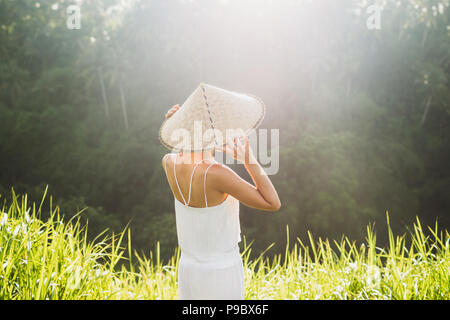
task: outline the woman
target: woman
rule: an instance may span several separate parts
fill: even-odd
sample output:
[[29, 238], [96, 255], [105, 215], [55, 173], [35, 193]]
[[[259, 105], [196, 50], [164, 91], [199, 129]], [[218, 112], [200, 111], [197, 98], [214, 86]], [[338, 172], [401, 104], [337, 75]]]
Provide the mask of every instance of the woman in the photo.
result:
[[[179, 299], [221, 299], [232, 300], [244, 298], [244, 283], [243, 266], [238, 245], [240, 240], [239, 209], [239, 201], [249, 207], [267, 211], [278, 211], [281, 204], [276, 191], [269, 178], [255, 158], [249, 144], [248, 137], [242, 142], [238, 139], [234, 139], [232, 144], [219, 147], [215, 150], [227, 153], [235, 159], [244, 164], [255, 185], [246, 182], [227, 166], [214, 161], [214, 150], [173, 153], [166, 154], [161, 161], [175, 199], [176, 222], [178, 239], [181, 249], [181, 255], [178, 273]], [[166, 120], [181, 108], [177, 104], [166, 113]]]

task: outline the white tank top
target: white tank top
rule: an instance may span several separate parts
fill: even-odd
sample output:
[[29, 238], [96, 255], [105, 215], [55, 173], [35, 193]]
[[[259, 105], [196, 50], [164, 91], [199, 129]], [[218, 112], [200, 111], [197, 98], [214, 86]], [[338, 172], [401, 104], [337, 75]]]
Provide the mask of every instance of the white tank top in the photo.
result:
[[[215, 206], [208, 207], [206, 192], [206, 176], [209, 169], [214, 163], [210, 164], [205, 171], [204, 178], [204, 189], [205, 203], [206, 207], [200, 208], [189, 206], [191, 193], [192, 179], [196, 168], [203, 160], [196, 163], [192, 171], [190, 180], [189, 189], [188, 201], [186, 201], [178, 183], [176, 175], [176, 157], [174, 160], [174, 175], [177, 186], [184, 203], [181, 202], [174, 197], [175, 203], [176, 222], [178, 242], [185, 260], [187, 259], [191, 261], [209, 265], [225, 267], [240, 262], [235, 259], [241, 257], [235, 253], [239, 253], [239, 249], [238, 244], [241, 240], [240, 234], [239, 209], [239, 201], [230, 195], [222, 202]], [[165, 169], [167, 175], [167, 167], [165, 162]]]

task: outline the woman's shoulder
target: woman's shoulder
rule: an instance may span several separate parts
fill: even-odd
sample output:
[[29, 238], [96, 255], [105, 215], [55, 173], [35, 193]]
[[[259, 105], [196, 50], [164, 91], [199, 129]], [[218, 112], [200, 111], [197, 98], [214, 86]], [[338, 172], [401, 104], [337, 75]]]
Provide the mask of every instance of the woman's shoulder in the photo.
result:
[[230, 167], [225, 164], [215, 161], [210, 163], [210, 167], [208, 173], [208, 175], [210, 175], [215, 178], [219, 178], [217, 179], [223, 178], [231, 174], [235, 174], [235, 173]]
[[171, 158], [174, 153], [169, 153], [165, 154], [162, 158], [162, 162], [163, 168], [168, 160], [169, 162]]

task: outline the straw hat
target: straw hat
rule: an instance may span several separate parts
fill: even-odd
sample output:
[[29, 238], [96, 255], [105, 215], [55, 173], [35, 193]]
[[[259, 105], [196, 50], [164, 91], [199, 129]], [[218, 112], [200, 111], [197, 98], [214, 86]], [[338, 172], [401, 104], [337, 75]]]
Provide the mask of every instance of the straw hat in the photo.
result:
[[263, 102], [258, 98], [252, 95], [234, 92], [219, 88], [208, 84], [200, 83], [200, 84], [177, 111], [169, 118], [164, 121], [161, 126], [159, 132], [159, 138], [162, 144], [171, 150], [182, 151], [198, 151], [209, 150], [226, 143], [227, 139], [237, 136], [248, 135], [250, 131], [257, 128], [263, 120], [265, 113], [265, 107]]

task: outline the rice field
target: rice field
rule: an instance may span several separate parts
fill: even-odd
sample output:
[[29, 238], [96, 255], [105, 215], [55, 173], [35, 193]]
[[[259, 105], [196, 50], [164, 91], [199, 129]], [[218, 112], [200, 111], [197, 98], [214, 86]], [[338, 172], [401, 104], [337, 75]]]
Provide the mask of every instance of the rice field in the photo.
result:
[[[79, 214], [64, 223], [59, 208], [50, 206], [50, 217], [44, 221], [40, 219], [43, 202], [28, 204], [27, 195], [13, 196], [8, 206], [3, 205], [0, 215], [0, 299], [9, 300], [49, 299], [66, 300], [93, 299], [97, 300], [114, 299], [177, 299], [177, 269], [180, 253], [178, 248], [167, 262], [162, 262], [159, 255], [159, 243], [149, 256], [140, 255], [132, 250], [129, 230], [116, 234], [104, 232], [91, 241], [87, 240], [86, 225], [80, 225]], [[244, 242], [242, 253], [245, 271], [245, 298], [254, 300], [271, 299], [331, 299], [335, 300], [352, 299], [379, 299], [383, 300], [412, 299], [450, 299], [450, 238], [447, 230], [440, 230], [437, 224], [431, 228], [422, 226], [418, 218], [409, 234], [395, 236], [390, 229], [388, 216], [389, 245], [385, 248], [377, 248], [375, 230], [368, 225], [366, 241], [358, 246], [345, 236], [338, 241], [315, 239], [309, 233], [309, 243], [303, 243], [298, 238], [296, 243], [288, 244], [285, 254], [269, 258], [263, 254], [250, 260], [251, 246]]]

